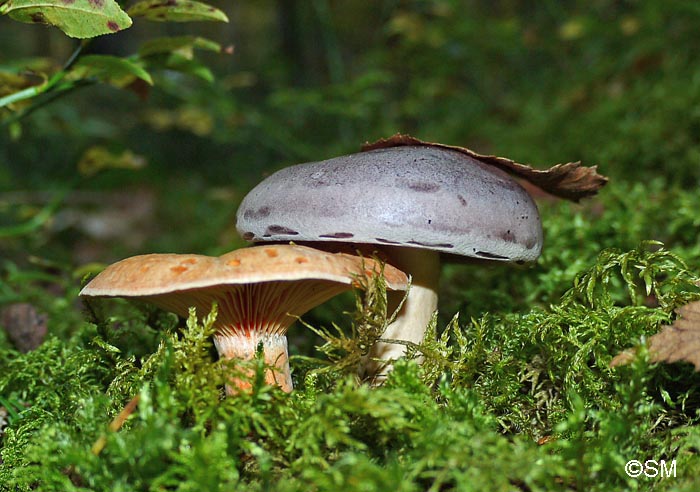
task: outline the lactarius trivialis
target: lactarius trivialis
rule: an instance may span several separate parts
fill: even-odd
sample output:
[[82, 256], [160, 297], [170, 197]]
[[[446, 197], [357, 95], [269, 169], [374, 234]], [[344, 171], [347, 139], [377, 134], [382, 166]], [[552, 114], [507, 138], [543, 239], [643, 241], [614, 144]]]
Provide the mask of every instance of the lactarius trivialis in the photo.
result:
[[[341, 243], [370, 244], [386, 253], [389, 262], [411, 275], [412, 281], [408, 296], [395, 322], [388, 327], [382, 338], [419, 343], [423, 340], [426, 328], [437, 306], [441, 259], [468, 257], [484, 261], [526, 263], [536, 260], [542, 250], [543, 234], [538, 210], [532, 197], [508, 173], [515, 173], [546, 189], [576, 200], [587, 193], [588, 178], [574, 182], [582, 188], [575, 189], [566, 181], [582, 169], [602, 179], [596, 189], [606, 182], [593, 169], [580, 167], [575, 163], [556, 166], [548, 171], [538, 171], [502, 158], [481, 156], [466, 149], [426, 143], [406, 136], [399, 135], [370, 146], [363, 152], [285, 168], [262, 180], [243, 200], [237, 213], [237, 229], [245, 239], [254, 242], [293, 241], [333, 249], [332, 245]], [[379, 377], [386, 361], [404, 355], [405, 344], [379, 343], [372, 348], [363, 371], [370, 377]], [[393, 305], [402, 297], [394, 294]]]
[[[305, 312], [357, 284], [358, 275], [379, 275], [381, 267], [374, 259], [341, 253], [330, 253], [303, 246], [287, 244], [244, 248], [216, 257], [188, 254], [154, 254], [131, 257], [109, 266], [84, 287], [80, 295], [87, 296], [135, 298], [149, 302], [183, 317], [187, 317], [190, 306], [195, 307], [200, 318], [209, 313], [215, 301], [218, 307], [214, 345], [222, 358], [247, 360], [254, 357], [257, 347], [262, 344], [265, 362], [272, 368], [265, 373], [268, 384], [276, 384], [286, 391], [291, 391], [292, 383], [288, 359], [286, 332], [289, 326]], [[408, 280], [404, 272], [385, 264], [383, 271], [388, 289], [406, 289]], [[231, 394], [250, 388], [247, 381], [235, 379], [227, 387], [227, 392]]]

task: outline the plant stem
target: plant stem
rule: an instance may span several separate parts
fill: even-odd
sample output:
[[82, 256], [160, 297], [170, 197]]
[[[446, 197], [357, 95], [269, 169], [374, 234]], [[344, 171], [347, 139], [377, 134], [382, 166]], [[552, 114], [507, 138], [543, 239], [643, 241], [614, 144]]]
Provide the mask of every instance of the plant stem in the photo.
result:
[[47, 105], [62, 96], [79, 88], [95, 84], [97, 81], [90, 79], [83, 79], [62, 84], [50, 91], [44, 90], [38, 93], [37, 95], [44, 95], [44, 97], [22, 110], [14, 113], [9, 117], [2, 121], [2, 126], [8, 126], [28, 116], [37, 110]]
[[61, 71], [64, 72], [68, 71], [77, 60], [84, 48], [88, 45], [91, 40], [89, 39], [85, 39], [80, 42], [76, 48], [65, 63]]
[[[133, 397], [116, 417], [112, 421], [109, 426], [109, 431], [113, 432], [117, 432], [136, 409], [140, 399], [140, 395], [137, 395]], [[91, 451], [94, 455], [99, 455], [104, 448], [107, 442], [107, 436], [103, 433], [92, 446]]]
[[92, 83], [91, 81], [79, 80], [59, 84], [79, 57], [89, 40], [81, 41], [60, 70], [54, 74], [43, 84], [27, 88], [0, 98], [0, 108], [6, 107], [12, 104], [20, 101], [37, 97], [43, 94], [50, 94], [50, 97], [38, 102], [19, 112], [17, 112], [2, 122], [3, 126], [7, 126], [27, 116], [40, 107], [44, 106], [58, 97], [76, 88]]

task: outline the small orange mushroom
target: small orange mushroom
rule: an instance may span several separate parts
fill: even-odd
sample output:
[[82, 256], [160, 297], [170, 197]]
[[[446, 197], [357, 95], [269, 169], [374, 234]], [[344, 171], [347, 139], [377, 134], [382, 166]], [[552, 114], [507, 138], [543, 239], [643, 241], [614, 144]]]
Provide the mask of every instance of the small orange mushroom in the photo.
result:
[[[334, 296], [353, 287], [356, 275], [378, 275], [382, 270], [389, 290], [406, 290], [409, 278], [400, 270], [388, 264], [382, 268], [375, 260], [345, 253], [329, 253], [305, 246], [289, 244], [243, 248], [218, 257], [176, 254], [153, 254], [130, 257], [109, 266], [82, 289], [80, 296], [139, 298], [185, 318], [191, 306], [195, 307], [199, 316], [207, 315], [215, 301], [218, 305], [214, 343], [220, 356], [229, 359], [252, 359], [261, 343], [268, 370], [264, 378], [270, 384], [276, 384], [289, 393], [293, 388], [288, 359], [286, 332], [297, 317]], [[250, 389], [250, 384], [244, 380], [232, 378], [227, 388], [228, 395]]]

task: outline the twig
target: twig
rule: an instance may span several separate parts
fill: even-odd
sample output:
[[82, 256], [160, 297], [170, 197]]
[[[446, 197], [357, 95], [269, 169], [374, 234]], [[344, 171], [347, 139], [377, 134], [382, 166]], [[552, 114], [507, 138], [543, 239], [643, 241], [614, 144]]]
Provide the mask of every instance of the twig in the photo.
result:
[[[135, 410], [141, 397], [138, 394], [132, 398], [110, 424], [108, 428], [109, 432], [114, 432], [118, 431]], [[107, 441], [107, 436], [103, 433], [92, 446], [91, 451], [94, 455], [99, 455], [105, 446]]]
[[33, 112], [49, 103], [58, 97], [67, 93], [77, 88], [94, 83], [94, 81], [88, 80], [80, 80], [60, 83], [79, 57], [89, 40], [83, 40], [72, 53], [61, 69], [57, 72], [45, 83], [27, 88], [0, 98], [0, 108], [6, 107], [13, 103], [43, 95], [47, 95], [43, 99], [16, 113], [2, 121], [2, 126], [8, 126], [24, 118]]

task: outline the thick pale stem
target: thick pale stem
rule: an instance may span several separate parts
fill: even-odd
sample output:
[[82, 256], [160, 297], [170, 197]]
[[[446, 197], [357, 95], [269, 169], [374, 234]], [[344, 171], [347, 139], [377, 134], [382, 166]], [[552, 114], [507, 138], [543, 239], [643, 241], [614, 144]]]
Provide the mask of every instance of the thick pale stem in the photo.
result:
[[[412, 283], [407, 297], [394, 322], [388, 326], [382, 339], [401, 340], [418, 344], [423, 341], [428, 324], [437, 308], [440, 271], [440, 257], [438, 252], [415, 248], [392, 248], [387, 250], [391, 263], [412, 276]], [[402, 344], [379, 342], [373, 346], [360, 369], [361, 375], [378, 383], [384, 380], [393, 367], [390, 362], [406, 354], [406, 346]], [[404, 296], [404, 292], [388, 292], [389, 313], [394, 311]]]
[[[276, 385], [288, 393], [293, 390], [288, 357], [286, 333], [289, 326], [301, 315], [310, 309], [349, 288], [349, 284], [317, 279], [304, 279], [297, 281], [274, 281], [237, 285], [216, 285], [206, 289], [184, 291], [176, 296], [165, 294], [143, 298], [165, 309], [186, 317], [190, 306], [194, 306], [199, 314], [208, 312], [214, 300], [219, 307], [216, 322], [217, 332], [214, 336], [214, 342], [220, 357], [227, 359], [251, 360], [255, 356], [258, 344], [262, 342], [265, 362], [270, 367], [265, 374], [265, 381], [271, 385]], [[232, 395], [251, 390], [251, 386], [245, 377], [232, 377], [226, 387], [227, 394]]]
[[[277, 385], [286, 392], [291, 392], [293, 388], [290, 371], [286, 336], [278, 334], [264, 335], [252, 333], [250, 337], [243, 334], [215, 334], [214, 343], [220, 356], [226, 359], [251, 360], [255, 356], [258, 345], [262, 342], [265, 364], [270, 366], [265, 372], [265, 382], [271, 385]], [[226, 384], [226, 394], [233, 395], [252, 390], [249, 379], [236, 377], [230, 377], [230, 384]], [[245, 375], [252, 376], [252, 370]]]

